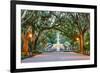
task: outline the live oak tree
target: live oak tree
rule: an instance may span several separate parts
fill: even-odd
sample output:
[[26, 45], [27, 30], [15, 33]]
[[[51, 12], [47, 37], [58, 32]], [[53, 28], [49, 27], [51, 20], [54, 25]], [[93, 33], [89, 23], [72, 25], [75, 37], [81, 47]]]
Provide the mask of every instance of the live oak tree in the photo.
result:
[[26, 10], [22, 10], [21, 22], [22, 32], [22, 33], [25, 32], [25, 35], [30, 26], [32, 27], [32, 35], [35, 36], [31, 39], [35, 41], [31, 41], [33, 42], [33, 49], [36, 49], [37, 43], [39, 38], [44, 31], [47, 30], [53, 29], [54, 27], [58, 27], [60, 25], [59, 22], [60, 21], [62, 20], [60, 19], [59, 19], [57, 15], [56, 14], [59, 13], [61, 12], [55, 12], [57, 13], [55, 14], [53, 13], [49, 11], [38, 11]]
[[90, 17], [89, 13], [73, 13], [75, 14], [71, 14], [72, 18], [73, 18], [74, 24], [78, 30], [78, 34], [80, 43], [80, 51], [83, 55], [84, 51], [84, 36], [85, 32], [89, 30], [90, 28]]
[[[83, 55], [84, 51], [84, 34], [87, 33], [85, 32], [89, 30], [90, 26], [90, 17], [89, 13], [82, 13], [74, 12], [76, 13], [70, 12], [69, 12], [64, 15], [68, 16], [66, 18], [66, 20], [63, 26], [63, 30], [64, 34], [68, 35], [66, 36], [68, 37], [75, 40], [77, 38], [79, 38], [80, 45], [79, 43], [80, 47], [80, 53], [82, 53]], [[62, 29], [61, 27], [60, 31]], [[65, 30], [65, 28], [66, 28], [66, 29]], [[64, 32], [64, 31], [65, 31], [66, 32]]]
[[[77, 37], [79, 38], [80, 44], [80, 52], [83, 53], [84, 51], [84, 35], [86, 32], [87, 31], [88, 31], [90, 27], [89, 28], [90, 24], [90, 17], [89, 13], [85, 13], [73, 12], [67, 12], [51, 11], [38, 11], [34, 10], [36, 11], [30, 10], [22, 10], [21, 13], [21, 21], [22, 33], [24, 33], [24, 36], [26, 34], [30, 26], [31, 26], [32, 32], [32, 38], [33, 46], [32, 48], [36, 50], [37, 49], [36, 45], [37, 47], [37, 42], [38, 44], [40, 40], [40, 43], [44, 38], [44, 46], [47, 43], [46, 36], [51, 37], [47, 35], [42, 35], [40, 34], [45, 34], [48, 29], [48, 31], [52, 30], [54, 31], [56, 30], [61, 32], [61, 34], [69, 38], [74, 42]], [[52, 35], [54, 34], [49, 33]]]

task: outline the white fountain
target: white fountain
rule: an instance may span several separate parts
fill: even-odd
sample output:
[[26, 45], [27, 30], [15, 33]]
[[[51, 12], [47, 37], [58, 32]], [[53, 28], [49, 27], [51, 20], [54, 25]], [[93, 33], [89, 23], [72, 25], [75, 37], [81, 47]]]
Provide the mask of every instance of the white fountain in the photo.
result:
[[60, 33], [58, 31], [56, 35], [56, 39], [57, 41], [55, 45], [54, 43], [52, 48], [54, 48], [55, 50], [55, 47], [57, 52], [60, 52], [61, 47], [63, 50], [64, 48], [63, 44], [60, 43]]

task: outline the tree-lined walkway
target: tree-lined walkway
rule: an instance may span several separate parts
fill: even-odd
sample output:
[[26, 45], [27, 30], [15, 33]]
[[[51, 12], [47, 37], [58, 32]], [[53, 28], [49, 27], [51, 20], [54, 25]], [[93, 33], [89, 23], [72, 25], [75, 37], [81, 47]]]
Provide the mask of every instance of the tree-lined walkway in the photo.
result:
[[48, 53], [43, 53], [39, 55], [33, 56], [35, 57], [32, 57], [22, 60], [22, 63], [26, 63], [35, 62], [42, 62], [55, 61], [67, 61], [80, 60], [88, 60], [91, 58], [89, 56], [77, 53], [71, 52], [46, 52]]
[[[81, 60], [87, 60], [89, 59], [90, 51], [90, 14], [85, 12], [70, 12], [56, 11], [52, 11], [30, 10], [26, 10], [22, 9], [21, 12], [21, 56], [22, 62], [36, 62], [53, 61], [64, 61]], [[35, 56], [31, 57], [30, 56], [34, 55]], [[78, 52], [79, 53], [74, 53], [74, 52]], [[29, 56], [31, 58], [28, 58]], [[58, 51], [60, 52], [55, 52]], [[46, 52], [48, 53], [43, 53]], [[87, 55], [89, 56], [86, 56]]]

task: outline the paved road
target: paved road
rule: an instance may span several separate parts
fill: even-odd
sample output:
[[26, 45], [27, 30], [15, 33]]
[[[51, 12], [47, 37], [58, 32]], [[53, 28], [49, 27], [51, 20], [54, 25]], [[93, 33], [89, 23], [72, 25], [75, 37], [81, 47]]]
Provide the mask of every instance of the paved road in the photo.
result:
[[42, 62], [55, 61], [66, 61], [79, 60], [89, 60], [90, 57], [85, 55], [80, 54], [72, 52], [50, 52], [48, 53], [44, 53], [39, 55], [35, 55], [37, 56], [32, 57], [22, 60], [22, 63], [27, 63], [30, 62], [28, 63], [33, 62]]

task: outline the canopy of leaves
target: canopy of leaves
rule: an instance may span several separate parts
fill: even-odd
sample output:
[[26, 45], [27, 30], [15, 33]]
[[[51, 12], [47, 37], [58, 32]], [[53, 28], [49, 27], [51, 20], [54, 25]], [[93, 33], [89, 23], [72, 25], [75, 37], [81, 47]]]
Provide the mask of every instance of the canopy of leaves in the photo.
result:
[[[80, 33], [85, 33], [88, 29], [89, 31], [90, 25], [90, 15], [89, 13], [73, 12], [68, 12], [52, 11], [47, 11], [31, 10], [21, 10], [21, 26], [22, 32], [27, 32], [28, 26], [32, 26], [32, 32], [35, 33], [36, 37], [39, 37], [38, 42], [38, 44], [42, 45], [42, 46], [48, 43], [52, 43], [52, 44], [56, 42], [56, 36], [55, 36], [57, 31], [59, 31], [61, 36], [62, 41], [61, 42], [63, 43], [67, 41], [69, 41], [72, 45], [75, 39], [75, 37], [79, 36]], [[40, 43], [41, 42], [43, 43]]]

